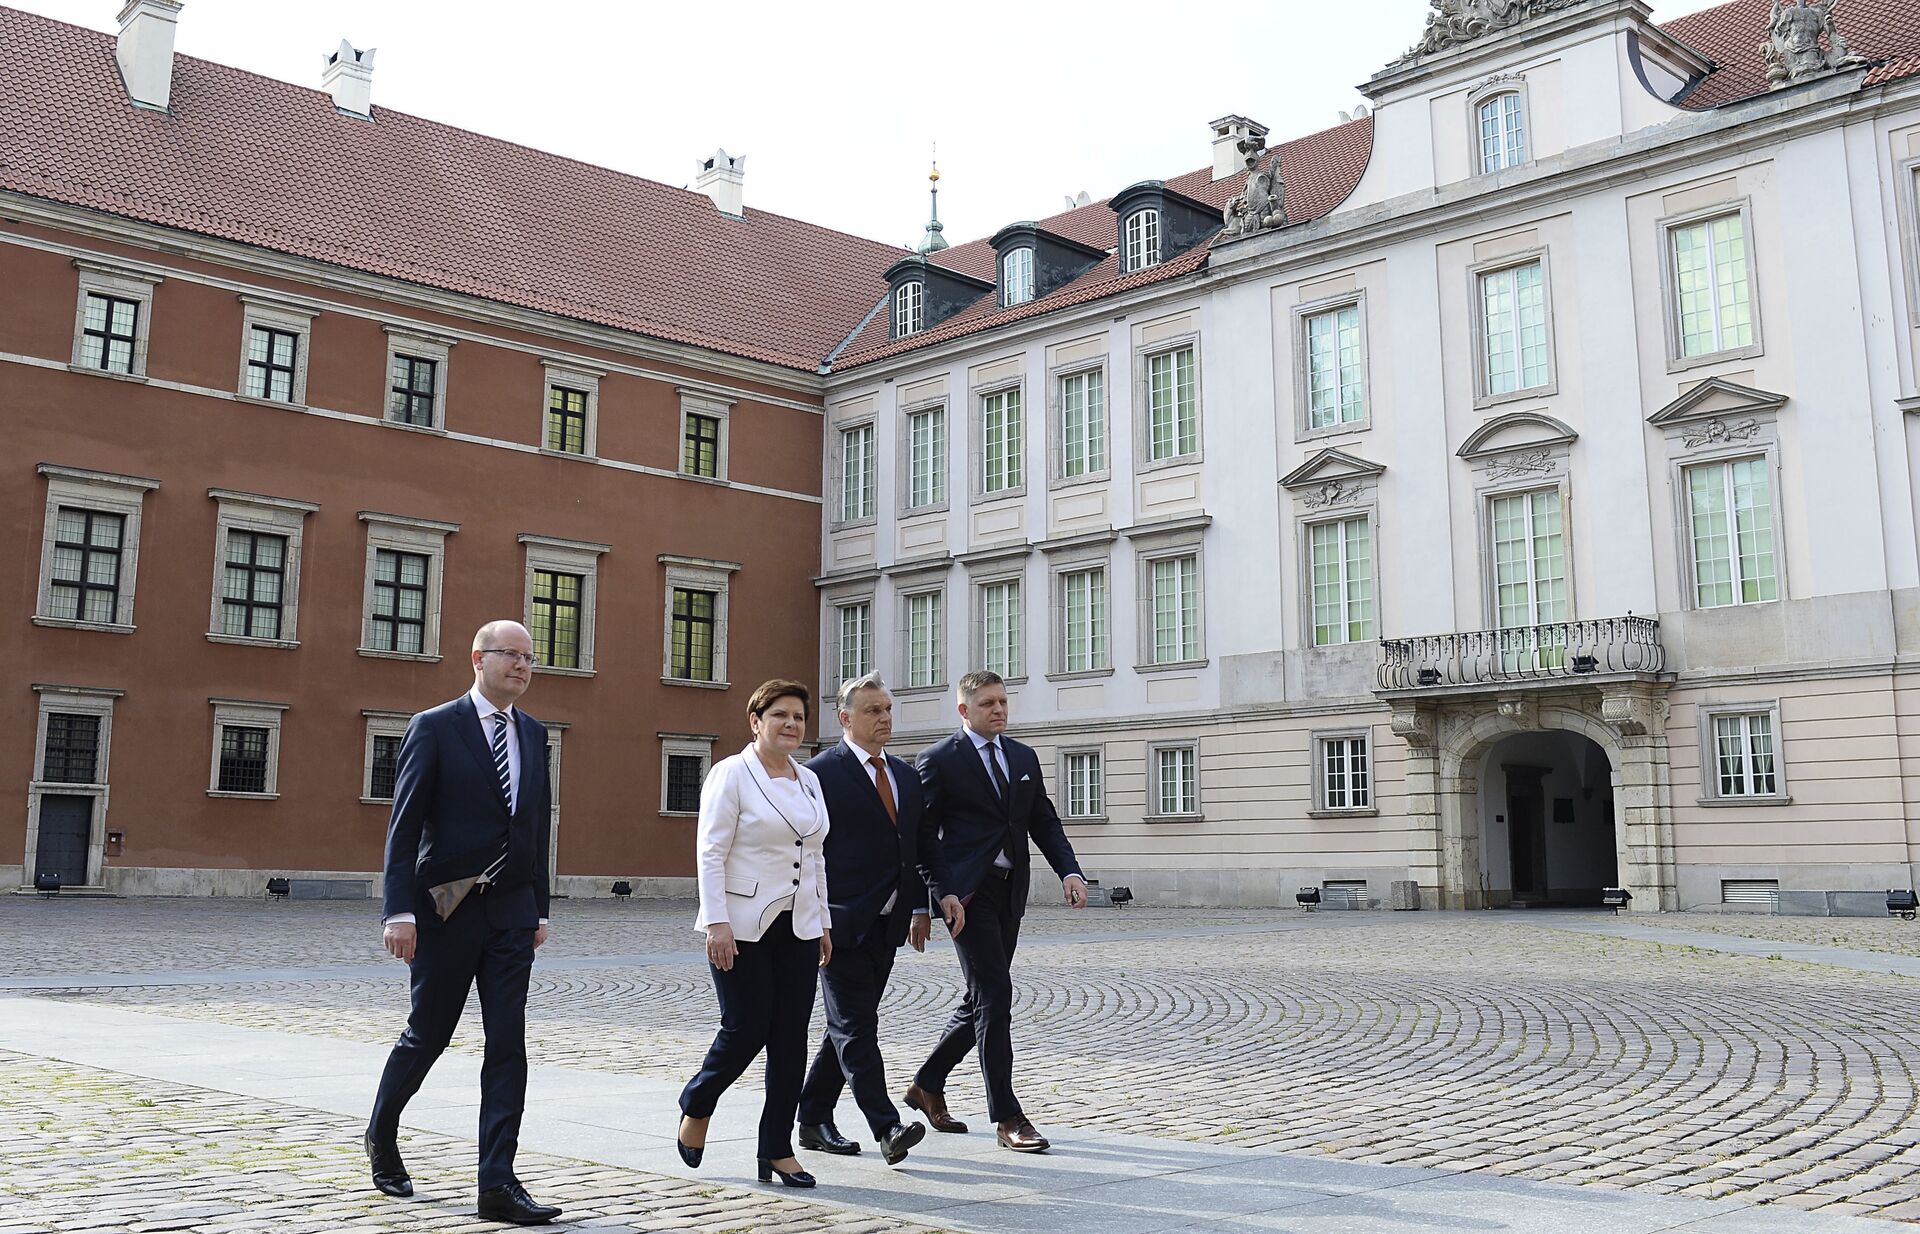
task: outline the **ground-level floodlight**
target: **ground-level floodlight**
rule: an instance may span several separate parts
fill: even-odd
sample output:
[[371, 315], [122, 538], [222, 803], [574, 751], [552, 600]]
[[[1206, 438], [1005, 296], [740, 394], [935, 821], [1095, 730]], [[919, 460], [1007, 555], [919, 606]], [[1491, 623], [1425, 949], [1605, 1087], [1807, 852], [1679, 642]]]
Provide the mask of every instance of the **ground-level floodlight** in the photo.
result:
[[1610, 888], [1602, 888], [1601, 897], [1602, 906], [1610, 908], [1616, 916], [1622, 908], [1627, 907], [1632, 898], [1631, 892], [1623, 888]]
[[1296, 900], [1300, 908], [1310, 912], [1321, 903], [1322, 898], [1320, 888], [1314, 885], [1313, 887], [1304, 887], [1296, 891]]
[[266, 897], [274, 899], [286, 899], [290, 894], [290, 881], [284, 877], [270, 877], [267, 881], [265, 892]]
[[1920, 900], [1913, 889], [1890, 889], [1887, 894], [1886, 905], [1889, 915], [1897, 915], [1907, 920], [1914, 920], [1920, 911]]
[[1109, 896], [1109, 902], [1114, 906], [1123, 907], [1135, 897], [1127, 885], [1118, 885], [1111, 889]]
[[616, 898], [626, 899], [632, 896], [632, 884], [624, 879], [613, 883], [610, 889], [611, 895]]
[[51, 898], [61, 891], [62, 882], [59, 874], [54, 872], [43, 872], [36, 875], [35, 882], [35, 889], [45, 898]]

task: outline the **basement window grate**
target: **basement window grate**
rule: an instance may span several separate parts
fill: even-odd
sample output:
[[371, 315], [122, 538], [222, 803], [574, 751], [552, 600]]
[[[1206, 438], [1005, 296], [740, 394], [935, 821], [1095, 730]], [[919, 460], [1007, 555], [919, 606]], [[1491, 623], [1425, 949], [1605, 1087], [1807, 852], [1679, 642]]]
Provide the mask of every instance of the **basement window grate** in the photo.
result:
[[1731, 905], [1746, 905], [1761, 906], [1772, 909], [1777, 907], [1779, 898], [1779, 885], [1777, 880], [1721, 880], [1721, 903]]

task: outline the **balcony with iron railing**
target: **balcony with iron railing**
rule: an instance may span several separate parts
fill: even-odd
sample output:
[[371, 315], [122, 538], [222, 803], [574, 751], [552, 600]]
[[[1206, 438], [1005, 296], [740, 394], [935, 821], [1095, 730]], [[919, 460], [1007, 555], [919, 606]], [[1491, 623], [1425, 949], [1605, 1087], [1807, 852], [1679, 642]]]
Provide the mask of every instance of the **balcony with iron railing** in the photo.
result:
[[1377, 682], [1382, 692], [1397, 692], [1580, 681], [1598, 677], [1663, 673], [1665, 664], [1657, 619], [1629, 616], [1382, 640]]

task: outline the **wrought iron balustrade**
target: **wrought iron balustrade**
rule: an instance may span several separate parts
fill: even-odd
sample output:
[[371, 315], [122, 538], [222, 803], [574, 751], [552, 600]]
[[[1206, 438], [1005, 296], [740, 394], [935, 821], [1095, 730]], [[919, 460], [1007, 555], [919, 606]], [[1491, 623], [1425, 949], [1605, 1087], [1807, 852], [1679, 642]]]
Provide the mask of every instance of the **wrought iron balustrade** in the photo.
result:
[[1664, 670], [1664, 651], [1660, 642], [1657, 619], [1631, 616], [1382, 640], [1378, 679], [1383, 690], [1408, 690], [1580, 677], [1599, 674], [1656, 673]]

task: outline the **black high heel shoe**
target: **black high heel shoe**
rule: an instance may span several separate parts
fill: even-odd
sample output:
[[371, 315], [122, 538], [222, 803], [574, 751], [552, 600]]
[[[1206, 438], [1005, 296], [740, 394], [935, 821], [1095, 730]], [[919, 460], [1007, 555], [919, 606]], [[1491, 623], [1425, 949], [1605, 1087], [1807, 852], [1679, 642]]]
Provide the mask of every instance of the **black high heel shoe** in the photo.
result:
[[698, 1168], [701, 1164], [704, 1152], [704, 1146], [698, 1147], [692, 1147], [685, 1144], [679, 1137], [678, 1123], [676, 1126], [676, 1145], [680, 1158], [690, 1168]]
[[760, 1182], [768, 1182], [776, 1173], [785, 1186], [797, 1188], [813, 1188], [816, 1184], [816, 1179], [804, 1169], [792, 1172], [783, 1171], [774, 1167], [769, 1159], [758, 1159], [758, 1176]]

